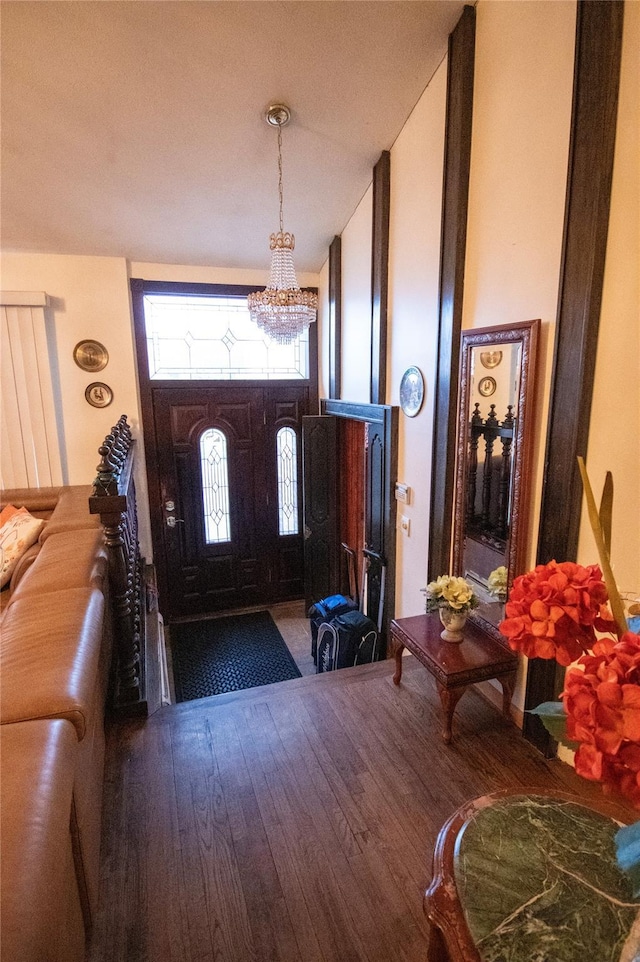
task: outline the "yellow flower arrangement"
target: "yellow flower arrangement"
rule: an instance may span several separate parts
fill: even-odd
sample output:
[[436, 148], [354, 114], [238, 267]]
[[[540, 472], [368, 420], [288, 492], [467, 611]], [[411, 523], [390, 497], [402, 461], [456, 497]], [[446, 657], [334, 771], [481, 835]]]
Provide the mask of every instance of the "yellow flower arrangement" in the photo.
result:
[[431, 612], [446, 607], [459, 612], [466, 612], [478, 606], [478, 600], [469, 584], [464, 578], [444, 574], [428, 584], [424, 590], [426, 595], [426, 611]]
[[506, 566], [499, 566], [490, 573], [488, 577], [488, 584], [490, 593], [495, 597], [502, 599], [506, 599], [507, 591], [508, 572]]

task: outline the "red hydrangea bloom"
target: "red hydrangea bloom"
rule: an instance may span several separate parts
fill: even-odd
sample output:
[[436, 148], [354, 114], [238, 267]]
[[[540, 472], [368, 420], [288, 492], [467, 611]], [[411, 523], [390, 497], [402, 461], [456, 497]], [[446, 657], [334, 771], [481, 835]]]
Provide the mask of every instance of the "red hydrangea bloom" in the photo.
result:
[[596, 631], [614, 631], [615, 625], [607, 606], [608, 595], [599, 566], [595, 565], [585, 567], [571, 562], [559, 563], [552, 561], [545, 565], [539, 565], [532, 571], [515, 579], [505, 607], [506, 616], [499, 628], [513, 650], [520, 651], [528, 657], [555, 659], [563, 666], [569, 666], [596, 644]]
[[631, 801], [635, 807], [640, 808], [640, 636], [627, 631], [618, 642], [603, 640], [595, 644], [593, 653], [582, 656], [575, 667], [567, 672], [562, 698], [567, 716], [567, 734], [569, 738], [580, 743], [575, 756], [575, 766], [577, 773], [588, 779], [602, 782], [605, 793], [618, 792]]

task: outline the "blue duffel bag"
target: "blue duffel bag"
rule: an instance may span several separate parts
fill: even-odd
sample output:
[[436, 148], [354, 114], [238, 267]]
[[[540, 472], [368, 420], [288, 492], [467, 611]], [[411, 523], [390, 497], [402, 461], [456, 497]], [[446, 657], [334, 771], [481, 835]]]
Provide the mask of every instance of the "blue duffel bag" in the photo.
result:
[[335, 617], [358, 609], [358, 603], [347, 596], [340, 594], [335, 594], [317, 602], [310, 607], [308, 613], [311, 630], [311, 651], [315, 665], [317, 662], [317, 643], [319, 630], [322, 625], [332, 621]]
[[330, 621], [321, 625], [318, 631], [316, 668], [317, 674], [368, 663], [376, 660], [379, 655], [379, 632], [374, 622], [359, 610], [351, 610], [337, 616]]

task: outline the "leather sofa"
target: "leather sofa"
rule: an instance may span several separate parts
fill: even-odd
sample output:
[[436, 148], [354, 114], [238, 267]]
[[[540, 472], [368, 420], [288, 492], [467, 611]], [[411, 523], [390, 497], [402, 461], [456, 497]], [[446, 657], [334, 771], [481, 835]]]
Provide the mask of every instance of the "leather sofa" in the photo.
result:
[[3, 491], [1, 502], [26, 507], [32, 515], [47, 519], [36, 544], [29, 549], [14, 571], [9, 587], [4, 589], [0, 629], [1, 913], [0, 956], [4, 962], [81, 962], [85, 955], [97, 906], [105, 745], [104, 724], [113, 644], [107, 556], [100, 520], [89, 513], [90, 486]]

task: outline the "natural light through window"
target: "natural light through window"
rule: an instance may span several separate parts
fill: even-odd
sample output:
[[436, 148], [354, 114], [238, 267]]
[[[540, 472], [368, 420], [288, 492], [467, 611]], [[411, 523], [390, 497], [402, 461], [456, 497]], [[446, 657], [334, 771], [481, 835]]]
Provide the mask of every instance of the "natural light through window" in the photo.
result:
[[283, 427], [277, 431], [277, 475], [279, 535], [298, 535], [297, 464], [297, 436], [292, 427]]
[[200, 447], [203, 503], [205, 526], [205, 544], [217, 544], [231, 541], [230, 528], [229, 490], [227, 444], [224, 433], [216, 429], [209, 429], [201, 436]]
[[291, 344], [281, 345], [269, 339], [250, 318], [245, 296], [211, 296], [148, 294], [143, 298], [150, 380], [172, 380], [307, 379], [309, 369], [309, 346], [308, 331]]

